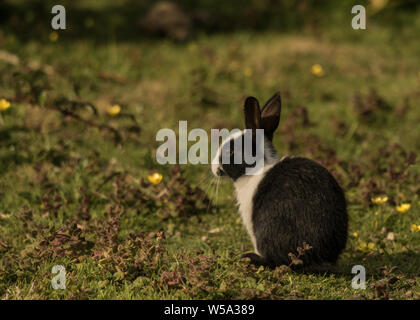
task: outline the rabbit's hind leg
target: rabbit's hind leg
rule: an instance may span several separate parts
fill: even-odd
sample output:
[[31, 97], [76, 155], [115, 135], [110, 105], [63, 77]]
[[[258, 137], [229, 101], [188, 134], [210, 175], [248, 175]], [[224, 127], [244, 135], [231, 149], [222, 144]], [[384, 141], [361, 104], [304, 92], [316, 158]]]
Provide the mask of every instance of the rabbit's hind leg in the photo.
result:
[[263, 257], [255, 253], [246, 253], [241, 256], [242, 259], [247, 258], [251, 259], [250, 260], [250, 263], [255, 266], [258, 267], [262, 266], [267, 267], [273, 268], [274, 266], [273, 264], [269, 262]]

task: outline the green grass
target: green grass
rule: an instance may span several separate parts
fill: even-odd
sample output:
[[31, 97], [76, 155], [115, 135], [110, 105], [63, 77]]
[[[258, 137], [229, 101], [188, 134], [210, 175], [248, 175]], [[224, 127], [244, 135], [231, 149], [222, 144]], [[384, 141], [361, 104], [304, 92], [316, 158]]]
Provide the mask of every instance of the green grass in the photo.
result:
[[[43, 39], [23, 42], [13, 37], [5, 37], [2, 49], [19, 57], [19, 63], [11, 64], [0, 59], [0, 97], [13, 102], [9, 109], [1, 113], [0, 134], [0, 297], [4, 299], [221, 299], [253, 298], [276, 299], [335, 299], [364, 298], [420, 299], [420, 232], [411, 231], [411, 224], [420, 225], [420, 184], [419, 163], [410, 153], [420, 150], [420, 110], [417, 105], [420, 94], [419, 44], [408, 40], [415, 29], [399, 39], [391, 29], [374, 27], [364, 32], [326, 33], [319, 37], [310, 33], [292, 34], [238, 32], [227, 34], [202, 35], [187, 43], [178, 44], [162, 40], [98, 43], [91, 39], [68, 40], [62, 31], [57, 42], [50, 43], [47, 34]], [[247, 94], [266, 100], [278, 89], [283, 95], [283, 111], [279, 132], [274, 136], [278, 153], [307, 156], [322, 163], [332, 171], [346, 192], [350, 220], [348, 244], [332, 274], [298, 274], [286, 269], [258, 270], [239, 258], [241, 254], [253, 248], [239, 218], [230, 181], [214, 183], [207, 165], [182, 165], [180, 171], [156, 164], [154, 153], [159, 144], [154, 138], [160, 128], [178, 129], [178, 120], [188, 120], [188, 128], [241, 128], [243, 124], [241, 105]], [[367, 273], [367, 290], [354, 290], [351, 286], [351, 267], [359, 264], [365, 266]], [[51, 267], [58, 264], [64, 265], [67, 271], [67, 290], [53, 290]], [[163, 175], [163, 181], [156, 187], [147, 182], [147, 175], [156, 171]], [[121, 114], [113, 117], [107, 114], [107, 108], [114, 103], [122, 106]], [[326, 74], [316, 78], [309, 70], [316, 63], [321, 64]], [[387, 194], [389, 201], [381, 205], [372, 204], [371, 198]], [[399, 203], [411, 203], [411, 208], [405, 214], [395, 210]], [[309, 124], [302, 119], [307, 110]]]

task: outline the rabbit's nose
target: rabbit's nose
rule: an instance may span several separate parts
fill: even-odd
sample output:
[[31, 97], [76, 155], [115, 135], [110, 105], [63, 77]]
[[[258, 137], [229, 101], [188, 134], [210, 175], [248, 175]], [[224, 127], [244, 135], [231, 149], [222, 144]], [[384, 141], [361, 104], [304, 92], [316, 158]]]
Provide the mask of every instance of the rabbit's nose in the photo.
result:
[[220, 167], [217, 169], [216, 175], [217, 173], [217, 176], [224, 176], [225, 174], [224, 170]]

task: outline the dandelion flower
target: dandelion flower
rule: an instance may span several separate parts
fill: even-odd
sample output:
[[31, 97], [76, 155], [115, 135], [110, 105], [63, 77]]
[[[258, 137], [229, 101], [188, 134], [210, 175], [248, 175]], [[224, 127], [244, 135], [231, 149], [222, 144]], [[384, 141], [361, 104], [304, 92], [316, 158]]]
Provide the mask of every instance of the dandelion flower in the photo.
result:
[[324, 75], [324, 71], [322, 66], [319, 64], [314, 64], [311, 68], [311, 72], [314, 76], [318, 77], [322, 77]]
[[121, 110], [121, 107], [118, 105], [114, 105], [110, 107], [109, 107], [107, 111], [108, 114], [112, 116], [115, 116], [119, 114]]
[[357, 238], [358, 237], [358, 233], [356, 232], [355, 232], [352, 234], [354, 238]]
[[411, 226], [411, 230], [414, 232], [420, 232], [420, 223], [419, 225], [413, 224]]
[[56, 31], [52, 31], [54, 32], [51, 32], [49, 36], [49, 40], [52, 42], [56, 42], [58, 40], [59, 36], [57, 32]]
[[388, 3], [388, 0], [370, 0], [370, 4], [374, 12], [379, 11], [386, 7]]
[[388, 197], [386, 196], [379, 196], [371, 199], [372, 203], [377, 204], [383, 204], [387, 202], [388, 201]]
[[160, 183], [163, 177], [162, 175], [158, 173], [154, 173], [154, 174], [148, 176], [148, 181], [153, 184], [156, 185]]
[[375, 244], [372, 242], [366, 243], [365, 241], [361, 241], [363, 242], [360, 242], [360, 245], [358, 249], [363, 252], [367, 253], [374, 250], [375, 248]]
[[401, 205], [397, 206], [396, 207], [397, 211], [401, 213], [405, 213], [406, 212], [410, 209], [411, 205], [408, 203], [402, 203]]
[[0, 99], [0, 111], [5, 111], [10, 108], [10, 102], [5, 99]]

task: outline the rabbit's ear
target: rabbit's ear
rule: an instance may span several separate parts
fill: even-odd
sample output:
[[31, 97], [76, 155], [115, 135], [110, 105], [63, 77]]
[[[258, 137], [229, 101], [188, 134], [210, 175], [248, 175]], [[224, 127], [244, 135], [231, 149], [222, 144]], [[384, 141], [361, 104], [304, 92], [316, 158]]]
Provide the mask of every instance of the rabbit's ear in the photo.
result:
[[245, 128], [248, 129], [254, 129], [252, 133], [255, 133], [255, 129], [257, 129], [261, 128], [261, 114], [259, 104], [257, 99], [253, 97], [248, 97], [245, 101], [244, 105], [245, 121]]
[[280, 117], [281, 111], [281, 100], [280, 93], [276, 92], [267, 102], [264, 106], [261, 113], [261, 127], [264, 131], [265, 135], [271, 140], [274, 132], [277, 128], [279, 124]]

